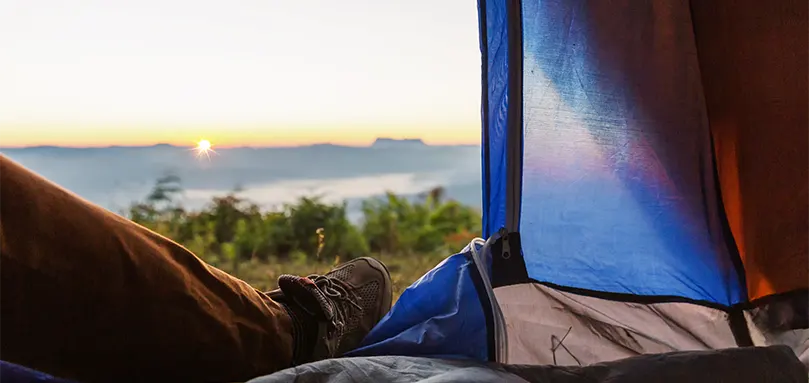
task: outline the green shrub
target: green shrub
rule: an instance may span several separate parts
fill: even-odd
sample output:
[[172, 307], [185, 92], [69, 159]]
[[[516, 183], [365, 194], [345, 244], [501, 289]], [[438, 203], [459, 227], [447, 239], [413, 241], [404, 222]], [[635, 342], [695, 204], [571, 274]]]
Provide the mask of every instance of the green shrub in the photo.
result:
[[143, 202], [132, 204], [126, 213], [130, 219], [180, 243], [208, 263], [248, 280], [261, 288], [268, 287], [283, 270], [291, 270], [304, 275], [318, 270], [325, 271], [335, 264], [353, 258], [374, 254], [390, 265], [396, 287], [400, 291], [443, 258], [459, 250], [480, 232], [480, 213], [475, 209], [443, 198], [444, 190], [437, 187], [414, 200], [388, 193], [383, 197], [367, 199], [362, 205], [362, 222], [357, 226], [348, 220], [346, 203], [328, 203], [317, 197], [304, 197], [275, 211], [263, 211], [254, 203], [240, 197], [234, 192], [212, 198], [211, 202], [198, 211], [186, 211], [176, 200], [182, 191], [178, 177], [166, 176], [158, 180], [154, 188]]

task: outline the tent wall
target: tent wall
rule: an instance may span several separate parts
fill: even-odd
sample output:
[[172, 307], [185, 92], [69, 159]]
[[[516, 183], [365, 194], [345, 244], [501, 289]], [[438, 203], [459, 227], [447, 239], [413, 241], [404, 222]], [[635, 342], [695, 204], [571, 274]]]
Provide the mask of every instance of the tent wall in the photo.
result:
[[[522, 49], [522, 101], [510, 99], [509, 108], [516, 102], [522, 102], [523, 153], [521, 164], [521, 205], [519, 226], [527, 274], [534, 280], [584, 290], [636, 296], [658, 296], [663, 301], [673, 297], [729, 306], [747, 299], [739, 260], [720, 214], [720, 200], [715, 178], [711, 143], [688, 2], [620, 0], [598, 1], [549, 1], [527, 0], [508, 2], [519, 6], [523, 44], [509, 49]], [[492, 171], [491, 176], [507, 180], [510, 169], [504, 174]]]
[[725, 209], [744, 264], [750, 300], [798, 289], [809, 289], [809, 137], [809, 59], [809, 3], [805, 0], [733, 0], [729, 1], [692, 1], [694, 28], [710, 125], [716, 144], [716, 153]]
[[[550, 334], [559, 337], [559, 328], [578, 334], [571, 340], [596, 362], [601, 349], [606, 358], [671, 349], [700, 349], [753, 344], [741, 310], [757, 306], [757, 316], [770, 309], [763, 306], [773, 296], [809, 298], [808, 210], [809, 190], [807, 92], [807, 2], [794, 0], [780, 2], [734, 1], [730, 4], [705, 1], [632, 0], [480, 0], [484, 87], [484, 223], [486, 236], [504, 226], [517, 241], [498, 240], [492, 262], [492, 281], [508, 328], [509, 362], [546, 362]], [[808, 327], [806, 309], [789, 303], [787, 331]], [[642, 339], [640, 347], [625, 347], [627, 338]], [[765, 329], [765, 338], [775, 339], [785, 334]], [[607, 335], [623, 331], [632, 336], [618, 340]], [[588, 299], [598, 300], [576, 307]]]
[[508, 39], [509, 35], [506, 10], [506, 0], [479, 0], [479, 13], [482, 62], [482, 111], [483, 201], [483, 237], [488, 237], [506, 224], [506, 207], [507, 181], [505, 175], [507, 171], [507, 151], [509, 147], [507, 130], [509, 82], [509, 52]]
[[757, 303], [749, 313], [751, 332], [756, 345], [789, 345], [805, 365], [809, 367], [809, 221], [809, 91], [809, 2], [802, 0], [785, 0], [770, 2], [733, 0], [728, 2], [692, 2], [693, 19], [708, 114], [715, 143], [717, 166], [726, 214], [743, 261], [750, 299]]
[[689, 303], [671, 303], [643, 304], [615, 301], [564, 292], [538, 284], [519, 284], [495, 289], [497, 300], [505, 315], [508, 332], [508, 350], [506, 363], [520, 364], [586, 365], [645, 354], [689, 350], [707, 350], [734, 347], [736, 343], [725, 311]]

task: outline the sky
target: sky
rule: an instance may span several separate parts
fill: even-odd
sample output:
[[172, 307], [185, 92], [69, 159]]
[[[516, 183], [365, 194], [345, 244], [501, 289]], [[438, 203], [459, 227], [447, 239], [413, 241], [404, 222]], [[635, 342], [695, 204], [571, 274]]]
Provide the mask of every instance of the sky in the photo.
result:
[[476, 0], [127, 0], [0, 0], [0, 146], [64, 145], [69, 146], [146, 145], [157, 143], [190, 144], [204, 138], [219, 146], [285, 146], [326, 142], [363, 145], [378, 137], [421, 138], [430, 143], [478, 143], [480, 139], [480, 58]]

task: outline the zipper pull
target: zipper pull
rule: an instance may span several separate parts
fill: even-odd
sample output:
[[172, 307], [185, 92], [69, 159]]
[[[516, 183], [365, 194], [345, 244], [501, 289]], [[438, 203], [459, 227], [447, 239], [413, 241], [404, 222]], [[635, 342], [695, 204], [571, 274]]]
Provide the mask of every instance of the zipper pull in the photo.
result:
[[502, 242], [501, 257], [504, 259], [509, 259], [511, 255], [511, 251], [508, 237], [509, 235], [506, 229], [505, 228], [501, 228], [500, 230], [500, 234]]

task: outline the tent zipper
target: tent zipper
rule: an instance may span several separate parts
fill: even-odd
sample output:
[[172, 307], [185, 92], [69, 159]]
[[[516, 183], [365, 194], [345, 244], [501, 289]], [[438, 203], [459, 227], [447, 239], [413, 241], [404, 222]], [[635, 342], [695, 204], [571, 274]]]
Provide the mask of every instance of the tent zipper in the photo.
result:
[[519, 221], [521, 206], [522, 179], [523, 129], [523, 44], [522, 31], [521, 0], [509, 0], [507, 6], [508, 28], [508, 91], [506, 157], [506, 218], [505, 223], [507, 232], [517, 232], [519, 228]]
[[507, 330], [503, 312], [497, 300], [491, 281], [491, 276], [487, 267], [490, 263], [490, 258], [496, 255], [491, 251], [492, 245], [499, 239], [501, 239], [500, 235], [505, 230], [501, 228], [501, 230], [495, 233], [484, 242], [480, 250], [477, 249], [475, 241], [469, 245], [469, 249], [472, 255], [473, 263], [477, 269], [480, 275], [491, 306], [494, 325], [494, 340], [495, 362], [504, 362], [508, 360]]

